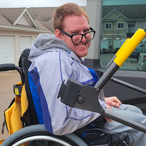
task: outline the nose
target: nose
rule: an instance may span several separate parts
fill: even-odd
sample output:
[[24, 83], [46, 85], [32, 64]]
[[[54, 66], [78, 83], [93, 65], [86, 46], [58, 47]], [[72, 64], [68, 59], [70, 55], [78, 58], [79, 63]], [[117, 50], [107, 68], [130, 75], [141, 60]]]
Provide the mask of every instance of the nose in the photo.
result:
[[82, 40], [82, 42], [87, 42], [85, 36], [86, 35], [83, 35]]

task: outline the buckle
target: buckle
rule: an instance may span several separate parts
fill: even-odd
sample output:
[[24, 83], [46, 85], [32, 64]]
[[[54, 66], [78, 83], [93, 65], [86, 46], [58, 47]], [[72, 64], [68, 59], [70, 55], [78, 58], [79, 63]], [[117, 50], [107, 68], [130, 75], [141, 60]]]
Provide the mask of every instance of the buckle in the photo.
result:
[[14, 85], [13, 86], [13, 91], [16, 96], [21, 97], [22, 86], [20, 85], [16, 85], [18, 84]]

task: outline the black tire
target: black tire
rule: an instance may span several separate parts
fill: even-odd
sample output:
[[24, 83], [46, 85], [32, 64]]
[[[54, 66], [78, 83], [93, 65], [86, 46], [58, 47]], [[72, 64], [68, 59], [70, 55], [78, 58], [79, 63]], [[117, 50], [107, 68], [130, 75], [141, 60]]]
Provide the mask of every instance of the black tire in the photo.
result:
[[29, 126], [18, 131], [13, 134], [6, 139], [1, 145], [2, 146], [16, 146], [26, 143], [26, 142], [39, 140], [52, 141], [52, 142], [61, 146], [79, 146], [79, 145], [69, 138], [65, 136], [57, 136], [50, 133], [45, 129], [44, 125], [38, 124], [40, 125], [37, 125]]

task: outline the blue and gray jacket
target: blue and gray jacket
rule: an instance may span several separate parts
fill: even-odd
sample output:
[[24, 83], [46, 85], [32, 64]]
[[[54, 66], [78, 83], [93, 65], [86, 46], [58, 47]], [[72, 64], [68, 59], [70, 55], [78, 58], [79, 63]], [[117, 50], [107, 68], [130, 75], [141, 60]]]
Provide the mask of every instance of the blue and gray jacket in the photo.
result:
[[[82, 64], [80, 60], [71, 49], [69, 49], [65, 43], [60, 39], [56, 38], [54, 35], [48, 34], [40, 34], [32, 44], [30, 52], [29, 59], [32, 63], [29, 69], [29, 82], [35, 108], [37, 114], [38, 120], [41, 124], [45, 124], [46, 129], [50, 132], [56, 135], [63, 135], [74, 132], [76, 130], [85, 126], [93, 121], [100, 116], [100, 114], [84, 110], [69, 107], [61, 102], [60, 99], [57, 99], [58, 92], [63, 81], [67, 81], [68, 78], [70, 78], [78, 81], [85, 85], [94, 86], [98, 78], [93, 70], [91, 72], [86, 66]], [[103, 90], [99, 95], [99, 100], [102, 106], [105, 107]]]

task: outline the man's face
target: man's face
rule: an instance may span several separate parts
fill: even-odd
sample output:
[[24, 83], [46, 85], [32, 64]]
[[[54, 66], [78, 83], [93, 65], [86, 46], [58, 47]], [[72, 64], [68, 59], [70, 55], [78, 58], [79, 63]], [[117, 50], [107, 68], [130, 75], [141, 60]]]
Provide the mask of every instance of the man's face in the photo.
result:
[[[88, 22], [85, 16], [81, 15], [82, 16], [74, 15], [67, 15], [66, 17], [65, 15], [64, 22], [64, 31], [68, 33], [70, 35], [76, 34], [80, 33], [78, 34], [83, 34], [89, 31], [90, 29]], [[67, 36], [62, 33], [61, 36], [61, 38], [74, 53], [79, 57], [83, 57], [87, 55], [89, 46], [90, 46], [90, 40], [88, 43], [85, 38], [86, 37], [83, 37], [81, 42], [77, 44], [72, 43], [71, 38]]]

